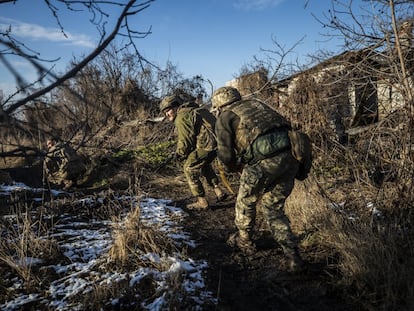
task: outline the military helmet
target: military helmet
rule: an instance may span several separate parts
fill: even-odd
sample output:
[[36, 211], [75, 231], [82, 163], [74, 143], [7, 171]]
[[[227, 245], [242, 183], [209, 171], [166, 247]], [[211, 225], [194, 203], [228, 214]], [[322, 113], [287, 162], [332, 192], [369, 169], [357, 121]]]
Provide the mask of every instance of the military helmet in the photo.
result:
[[218, 108], [232, 103], [241, 99], [241, 96], [239, 92], [236, 88], [232, 87], [221, 87], [214, 92], [212, 98], [212, 102], [213, 108]]
[[160, 104], [160, 108], [161, 112], [164, 112], [169, 109], [173, 107], [180, 106], [183, 102], [181, 98], [179, 96], [175, 95], [171, 95], [167, 96], [162, 100]]

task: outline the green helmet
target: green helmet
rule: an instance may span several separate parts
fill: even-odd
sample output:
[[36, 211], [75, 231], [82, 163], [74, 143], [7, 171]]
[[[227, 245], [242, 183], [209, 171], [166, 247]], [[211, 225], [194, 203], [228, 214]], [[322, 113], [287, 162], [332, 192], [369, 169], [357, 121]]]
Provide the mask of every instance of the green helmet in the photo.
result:
[[179, 96], [175, 95], [170, 95], [168, 96], [167, 96], [162, 100], [160, 104], [160, 108], [161, 112], [163, 112], [173, 107], [180, 106], [183, 102], [181, 98]]
[[241, 96], [239, 92], [236, 88], [232, 87], [221, 87], [214, 92], [212, 98], [212, 102], [213, 108], [217, 108], [225, 106], [230, 104], [241, 99]]

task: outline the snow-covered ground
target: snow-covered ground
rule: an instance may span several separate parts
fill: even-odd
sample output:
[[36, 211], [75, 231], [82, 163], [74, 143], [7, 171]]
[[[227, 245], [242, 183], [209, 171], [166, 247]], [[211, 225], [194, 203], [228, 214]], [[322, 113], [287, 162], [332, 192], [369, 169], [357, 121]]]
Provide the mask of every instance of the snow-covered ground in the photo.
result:
[[[194, 260], [184, 256], [180, 252], [159, 254], [149, 253], [140, 255], [142, 262], [149, 261], [154, 264], [146, 265], [133, 271], [124, 272], [120, 269], [108, 269], [108, 253], [113, 243], [113, 228], [127, 218], [127, 212], [121, 216], [120, 222], [114, 225], [114, 220], [104, 220], [90, 219], [76, 215], [64, 214], [55, 219], [53, 229], [41, 238], [56, 240], [66, 259], [64, 265], [60, 259], [55, 265], [41, 267], [48, 270], [53, 270], [57, 276], [45, 289], [28, 291], [22, 279], [17, 277], [7, 283], [13, 285], [8, 288], [9, 293], [7, 301], [0, 301], [0, 310], [22, 310], [32, 305], [40, 305], [49, 310], [85, 310], [81, 297], [88, 297], [98, 286], [115, 287], [119, 283], [128, 284], [132, 288], [138, 288], [141, 281], [151, 277], [155, 284], [155, 295], [142, 298], [138, 291], [135, 298], [126, 302], [120, 297], [112, 297], [106, 302], [107, 306], [122, 309], [134, 306], [122, 304], [135, 302], [138, 309], [149, 310], [166, 310], [172, 295], [167, 281], [174, 275], [181, 275], [181, 291], [185, 297], [187, 305], [190, 301], [193, 310], [202, 309], [203, 304], [215, 305], [216, 301], [212, 292], [207, 291], [203, 275], [207, 265], [206, 261]], [[178, 249], [185, 247], [194, 247], [195, 243], [181, 225], [181, 221], [188, 215], [181, 209], [173, 206], [171, 201], [163, 199], [155, 199], [147, 197], [123, 196], [115, 199], [129, 207], [129, 212], [135, 208], [140, 208], [140, 223], [158, 228], [175, 243]], [[13, 192], [22, 190], [42, 193], [43, 189], [31, 189], [23, 184], [15, 184], [10, 186], [0, 185], [0, 195], [6, 196]], [[42, 265], [42, 260], [38, 258], [19, 258], [19, 265]], [[90, 209], [103, 198], [95, 197], [86, 197], [79, 200]], [[4, 215], [2, 220], [13, 221], [16, 215]], [[160, 271], [155, 268], [159, 266], [167, 267]], [[56, 191], [51, 195], [58, 195], [62, 193]], [[181, 297], [173, 297], [179, 301]]]

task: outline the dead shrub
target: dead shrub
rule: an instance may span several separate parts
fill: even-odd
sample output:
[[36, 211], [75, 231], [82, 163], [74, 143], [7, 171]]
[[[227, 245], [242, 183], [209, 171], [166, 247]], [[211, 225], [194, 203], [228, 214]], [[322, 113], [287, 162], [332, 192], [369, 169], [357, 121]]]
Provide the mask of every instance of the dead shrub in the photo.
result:
[[[34, 259], [44, 262], [49, 262], [63, 256], [57, 242], [53, 239], [41, 235], [48, 230], [44, 228], [44, 224], [39, 220], [33, 221], [29, 209], [20, 206], [16, 211], [15, 224], [8, 224], [5, 220], [2, 225], [4, 228], [3, 237], [0, 242], [0, 261], [8, 266], [24, 280], [26, 286], [39, 283], [41, 275], [37, 273], [36, 263]], [[20, 210], [26, 210], [26, 212], [20, 212]]]
[[348, 290], [354, 298], [372, 306], [378, 306], [393, 309], [413, 302], [413, 281], [411, 277], [414, 273], [413, 250], [409, 248], [413, 244], [412, 237], [405, 235], [397, 225], [382, 227], [343, 215], [336, 213], [331, 215], [324, 229], [320, 231], [321, 237], [327, 247], [332, 247], [338, 252], [339, 258], [338, 266], [341, 272], [342, 278], [341, 283], [349, 288]]
[[346, 128], [350, 126], [351, 116], [346, 108], [347, 100], [345, 80], [332, 76], [328, 87], [326, 78], [317, 80], [305, 75], [297, 80], [285, 103], [277, 109], [290, 118], [294, 125], [301, 128], [311, 136], [315, 158], [310, 177], [304, 182], [296, 182], [295, 188], [287, 202], [286, 211], [291, 221], [293, 229], [302, 239], [301, 246], [305, 249], [312, 249], [313, 260], [329, 263], [332, 268], [338, 271], [339, 282], [334, 281], [335, 286], [342, 287], [357, 301], [368, 309], [378, 308], [391, 310], [412, 308], [414, 302], [413, 261], [413, 217], [412, 213], [414, 160], [411, 141], [413, 136], [410, 115], [404, 110], [395, 112], [383, 117], [379, 122], [363, 128], [349, 139], [342, 139]]
[[[144, 261], [140, 256], [148, 253], [159, 254], [171, 253], [177, 250], [172, 241], [161, 232], [157, 226], [149, 227], [142, 223], [139, 218], [140, 216], [140, 210], [138, 206], [130, 213], [129, 213], [124, 222], [119, 222], [114, 225], [114, 231], [113, 244], [109, 252], [110, 261], [122, 266], [137, 267], [146, 266], [150, 263]], [[150, 264], [156, 265], [160, 271], [164, 271], [164, 268], [168, 267], [168, 263], [163, 269], [163, 262], [154, 262]]]
[[[95, 286], [92, 291], [82, 295], [82, 297], [78, 297], [79, 300], [83, 301], [82, 306], [89, 310], [114, 309], [124, 309], [141, 310], [141, 303], [156, 296], [157, 283], [152, 274], [148, 274], [142, 278], [132, 286], [130, 284], [130, 280], [126, 279], [120, 280], [117, 282], [111, 282], [109, 285], [107, 282], [103, 281]], [[118, 297], [115, 301], [114, 297]]]

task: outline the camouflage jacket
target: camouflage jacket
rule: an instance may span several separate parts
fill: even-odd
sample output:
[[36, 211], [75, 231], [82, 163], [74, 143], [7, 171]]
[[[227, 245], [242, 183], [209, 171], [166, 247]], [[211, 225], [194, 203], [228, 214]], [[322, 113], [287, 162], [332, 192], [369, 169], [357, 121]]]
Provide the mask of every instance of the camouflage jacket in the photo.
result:
[[77, 177], [85, 170], [85, 166], [80, 156], [76, 152], [73, 148], [66, 144], [62, 143], [58, 143], [49, 150], [45, 159], [45, 168], [47, 173], [49, 177], [57, 181], [59, 180], [72, 179]]
[[206, 109], [198, 106], [196, 103], [189, 102], [182, 105], [178, 110], [174, 123], [178, 134], [176, 153], [179, 158], [187, 158], [190, 153], [197, 149], [208, 151], [216, 150], [217, 146], [214, 130], [216, 120], [214, 116]]
[[[251, 149], [253, 144], [257, 139], [267, 133], [280, 129], [290, 128], [290, 124], [286, 119], [273, 109], [261, 101], [255, 100], [242, 100], [224, 107], [223, 110], [217, 119], [215, 130], [217, 134], [218, 152], [218, 156], [221, 162], [231, 171], [235, 171], [239, 169], [240, 163], [247, 163], [246, 155], [252, 152]], [[288, 143], [287, 131], [285, 131], [286, 139], [283, 144]]]

